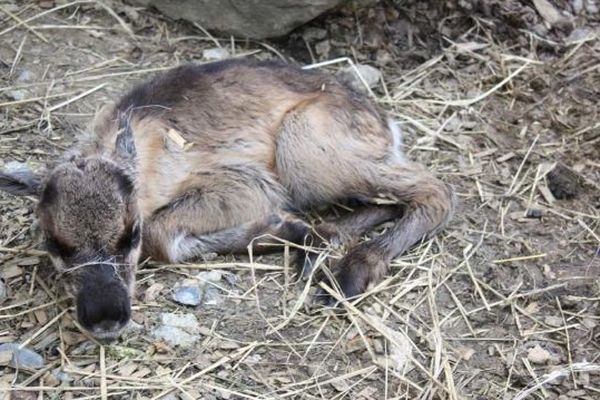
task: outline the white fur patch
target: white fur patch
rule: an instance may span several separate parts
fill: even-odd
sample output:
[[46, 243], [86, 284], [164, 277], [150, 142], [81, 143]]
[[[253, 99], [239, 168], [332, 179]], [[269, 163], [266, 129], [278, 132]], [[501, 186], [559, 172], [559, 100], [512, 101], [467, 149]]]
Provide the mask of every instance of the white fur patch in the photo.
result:
[[173, 238], [169, 246], [169, 251], [168, 249], [169, 257], [171, 262], [180, 262], [189, 258], [197, 255], [202, 252], [204, 246], [201, 239], [197, 238], [184, 234], [179, 234]]
[[404, 154], [402, 150], [402, 129], [398, 126], [397, 122], [391, 119], [388, 119], [388, 126], [390, 130], [392, 138], [392, 145], [391, 147], [392, 157], [394, 160], [399, 162], [404, 161]]

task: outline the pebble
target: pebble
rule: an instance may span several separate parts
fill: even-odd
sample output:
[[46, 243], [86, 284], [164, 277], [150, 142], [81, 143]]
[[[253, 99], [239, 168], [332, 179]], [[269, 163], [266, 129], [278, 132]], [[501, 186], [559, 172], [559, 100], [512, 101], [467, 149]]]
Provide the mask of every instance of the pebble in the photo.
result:
[[203, 58], [207, 60], [216, 61], [226, 59], [230, 57], [230, 54], [228, 50], [224, 48], [212, 48], [210, 49], [205, 49], [202, 54]]
[[535, 364], [545, 364], [550, 358], [550, 354], [547, 350], [543, 349], [540, 345], [536, 345], [536, 346], [530, 349], [528, 353], [527, 357], [529, 361]]
[[526, 214], [526, 218], [535, 219], [541, 219], [543, 215], [543, 211], [539, 209], [527, 209]]
[[60, 368], [57, 368], [52, 371], [52, 375], [61, 382], [71, 382], [74, 380], [73, 379], [69, 374], [65, 372], [59, 367]]
[[195, 343], [199, 338], [198, 334], [200, 329], [198, 320], [194, 315], [189, 313], [184, 314], [164, 313], [161, 316], [161, 325], [153, 331], [153, 336], [166, 342], [172, 346], [188, 347]]
[[197, 333], [199, 330], [199, 323], [195, 315], [190, 313], [181, 314], [173, 313], [161, 313], [161, 321], [163, 325], [166, 325], [178, 327], [184, 329], [189, 332], [193, 333]]
[[412, 348], [410, 342], [405, 335], [399, 332], [393, 332], [392, 335], [395, 341], [388, 344], [389, 352], [389, 358], [390, 364], [397, 372], [402, 374], [408, 371], [410, 358], [412, 357]]
[[0, 280], [0, 304], [5, 300], [7, 295], [7, 291], [6, 286], [2, 280]]
[[43, 357], [37, 353], [26, 348], [19, 348], [19, 343], [6, 343], [0, 345], [0, 353], [8, 353], [12, 354], [9, 365], [14, 368], [39, 369], [43, 367], [45, 362]]
[[594, 36], [594, 30], [587, 27], [580, 27], [582, 28], [577, 28], [575, 29], [571, 32], [566, 40], [566, 42], [570, 44], [573, 43], [589, 39]]
[[195, 343], [199, 338], [199, 336], [187, 333], [187, 332], [180, 328], [171, 326], [160, 326], [153, 331], [153, 335], [158, 339], [160, 339], [172, 346], [178, 346], [184, 348], [189, 347]]
[[144, 301], [147, 303], [156, 301], [156, 300], [160, 294], [160, 292], [164, 289], [164, 285], [160, 283], [153, 283], [153, 284], [149, 286], [146, 290], [144, 294]]
[[327, 30], [320, 28], [313, 27], [309, 27], [303, 30], [302, 36], [305, 40], [309, 42], [313, 40], [320, 40], [324, 39], [327, 35]]
[[585, 7], [588, 13], [592, 15], [598, 13], [600, 10], [600, 2], [597, 0], [587, 0], [585, 4]]
[[559, 327], [564, 325], [563, 320], [561, 317], [553, 316], [546, 316], [544, 319], [544, 323], [552, 327]]
[[212, 270], [198, 273], [193, 279], [185, 279], [177, 284], [173, 292], [173, 298], [177, 303], [192, 306], [197, 306], [201, 304], [214, 305], [221, 303], [223, 300], [219, 287], [226, 285], [234, 287], [237, 281], [236, 275], [219, 270]]
[[202, 292], [199, 287], [184, 286], [180, 286], [174, 290], [173, 299], [177, 302], [184, 305], [195, 306], [200, 305], [202, 298]]
[[366, 90], [365, 85], [357, 73], [356, 68], [370, 89], [378, 85], [379, 82], [382, 77], [382, 74], [380, 70], [369, 65], [363, 64], [355, 64], [356, 69], [352, 66], [345, 67], [338, 72], [338, 77], [344, 82], [356, 90], [365, 92]]
[[315, 48], [316, 53], [320, 56], [324, 58], [328, 57], [331, 51], [331, 45], [329, 40], [324, 40], [320, 42], [319, 42], [314, 46]]

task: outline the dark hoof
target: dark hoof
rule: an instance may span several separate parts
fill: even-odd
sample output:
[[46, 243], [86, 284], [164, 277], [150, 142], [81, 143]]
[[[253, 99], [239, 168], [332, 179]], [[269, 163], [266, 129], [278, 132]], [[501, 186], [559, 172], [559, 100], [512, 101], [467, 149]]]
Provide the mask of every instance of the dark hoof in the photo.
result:
[[320, 254], [311, 252], [300, 252], [298, 256], [296, 261], [297, 269], [301, 278], [305, 280], [309, 279], [317, 265], [317, 260]]
[[334, 298], [322, 288], [317, 288], [313, 298], [315, 304], [320, 305], [331, 308], [339, 308], [342, 304]]

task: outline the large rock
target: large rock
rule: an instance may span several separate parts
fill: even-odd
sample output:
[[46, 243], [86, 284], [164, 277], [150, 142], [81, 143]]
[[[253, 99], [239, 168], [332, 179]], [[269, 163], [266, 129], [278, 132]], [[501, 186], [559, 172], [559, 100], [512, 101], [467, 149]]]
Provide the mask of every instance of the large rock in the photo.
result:
[[182, 19], [198, 23], [204, 28], [238, 36], [260, 39], [282, 36], [299, 26], [311, 20], [326, 11], [344, 2], [345, 0], [204, 0], [127, 0], [134, 5], [153, 6], [166, 15], [174, 19]]

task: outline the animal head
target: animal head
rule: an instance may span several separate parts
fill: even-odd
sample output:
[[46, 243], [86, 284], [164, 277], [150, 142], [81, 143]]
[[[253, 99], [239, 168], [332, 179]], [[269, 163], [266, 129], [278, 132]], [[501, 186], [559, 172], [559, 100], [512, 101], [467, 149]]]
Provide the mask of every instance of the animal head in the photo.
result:
[[74, 155], [45, 173], [37, 174], [26, 168], [19, 168], [0, 172], [0, 189], [13, 194], [34, 196], [38, 199], [37, 213], [45, 239], [48, 253], [55, 267], [62, 275], [67, 292], [75, 298], [78, 322], [94, 336], [100, 339], [115, 339], [129, 321], [131, 312], [130, 297], [133, 293], [135, 267], [140, 256], [142, 222], [137, 205], [134, 170], [136, 155], [133, 134], [127, 121], [122, 119], [114, 148], [109, 155], [82, 156]]

